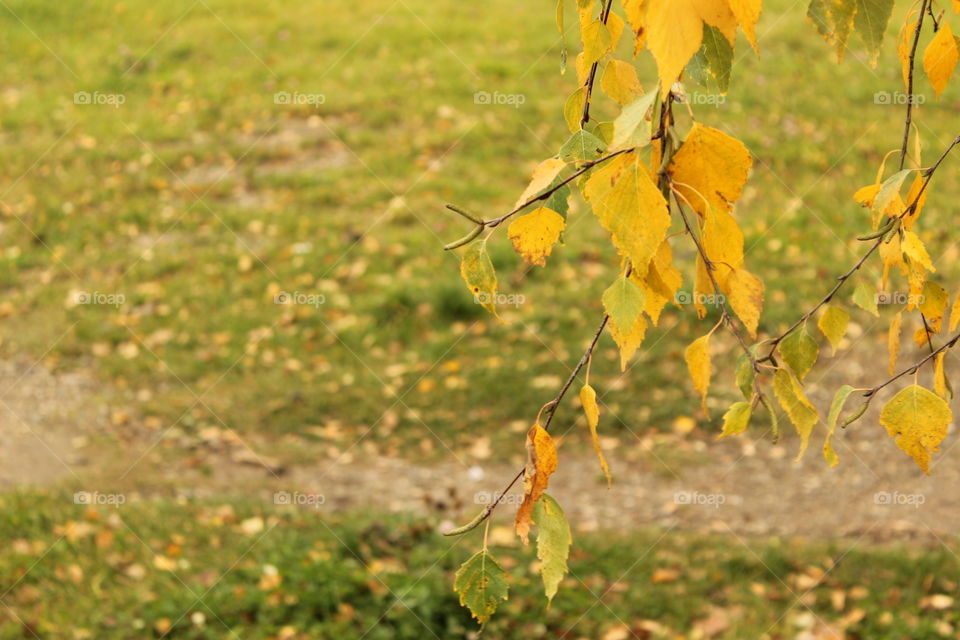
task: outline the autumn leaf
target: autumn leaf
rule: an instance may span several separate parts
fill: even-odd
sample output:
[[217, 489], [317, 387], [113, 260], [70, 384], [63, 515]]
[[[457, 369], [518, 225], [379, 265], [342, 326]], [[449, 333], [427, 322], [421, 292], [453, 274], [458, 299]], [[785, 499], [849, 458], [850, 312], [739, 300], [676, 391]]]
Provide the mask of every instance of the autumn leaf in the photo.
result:
[[532, 511], [534, 503], [538, 500], [547, 488], [550, 476], [557, 468], [557, 454], [556, 447], [550, 434], [537, 423], [528, 432], [526, 445], [527, 453], [527, 461], [524, 471], [524, 498], [516, 514], [515, 527], [517, 533], [526, 544], [529, 540], [529, 533], [532, 521]]
[[565, 221], [560, 214], [546, 207], [540, 207], [532, 212], [515, 219], [508, 228], [508, 236], [511, 240], [515, 249], [528, 264], [544, 266], [546, 257], [550, 256], [554, 245], [559, 239], [565, 227]]
[[738, 23], [749, 41], [755, 52], [759, 52], [755, 30], [756, 24], [761, 13], [762, 5], [762, 0], [729, 0], [730, 7]]
[[797, 379], [788, 371], [781, 368], [774, 375], [774, 393], [779, 403], [784, 410], [795, 427], [801, 439], [801, 446], [797, 457], [798, 461], [806, 451], [813, 428], [819, 420], [819, 416], [815, 407], [810, 403]]
[[888, 368], [890, 376], [894, 374], [895, 369], [900, 347], [902, 318], [903, 312], [899, 311], [891, 321], [888, 332], [888, 340], [889, 362]]
[[595, 390], [588, 384], [582, 387], [579, 394], [580, 399], [591, 435], [591, 440], [607, 482], [608, 488], [612, 485], [611, 475], [608, 464], [601, 448], [598, 434], [599, 414], [599, 409]]
[[633, 327], [637, 319], [642, 313], [645, 301], [643, 291], [633, 282], [629, 278], [620, 276], [603, 294], [602, 298], [603, 306], [611, 321], [616, 327], [622, 331]]
[[611, 334], [618, 347], [620, 354], [620, 365], [621, 371], [625, 371], [628, 363], [644, 340], [646, 330], [648, 325], [646, 320], [643, 316], [639, 316], [629, 330], [625, 331], [620, 330], [617, 326], [612, 323], [610, 325]]
[[830, 343], [835, 355], [840, 342], [845, 334], [849, 323], [850, 318], [848, 313], [839, 307], [832, 305], [828, 305], [824, 312], [820, 317], [817, 323], [818, 327]]
[[461, 275], [471, 293], [473, 294], [476, 302], [495, 315], [497, 315], [495, 306], [497, 287], [497, 280], [494, 268], [486, 249], [486, 241], [481, 241], [468, 245], [462, 256], [460, 268]]
[[727, 212], [740, 196], [747, 179], [752, 162], [749, 152], [741, 142], [719, 130], [695, 123], [684, 142], [672, 158], [668, 171], [679, 192], [701, 216], [706, 216], [708, 207], [717, 211]]
[[945, 359], [946, 353], [945, 351], [938, 354], [935, 359], [934, 386], [935, 393], [945, 400], [950, 400], [952, 396], [952, 392], [948, 381], [945, 374]]
[[752, 413], [752, 409], [750, 403], [742, 401], [732, 404], [723, 417], [723, 426], [722, 431], [717, 438], [718, 440], [730, 435], [739, 435], [745, 431], [749, 423]]
[[927, 389], [915, 384], [899, 391], [881, 410], [880, 422], [886, 429], [889, 436], [895, 437], [897, 446], [913, 458], [923, 471], [928, 474], [931, 454], [936, 452], [941, 442], [947, 434], [947, 428], [952, 419], [951, 409], [945, 401]]
[[831, 467], [835, 467], [839, 463], [839, 459], [835, 451], [832, 446], [832, 438], [835, 432], [840, 415], [849, 396], [855, 389], [849, 385], [843, 385], [835, 394], [829, 410], [827, 422], [828, 431], [823, 448], [823, 453], [826, 460]]
[[564, 160], [554, 157], [545, 160], [538, 164], [534, 170], [528, 185], [516, 202], [515, 207], [518, 207], [548, 188], [559, 173], [567, 164]]
[[495, 611], [501, 601], [507, 600], [508, 588], [504, 571], [487, 549], [483, 549], [465, 562], [455, 574], [454, 591], [460, 593], [460, 605], [468, 608], [473, 616], [483, 625]]
[[951, 76], [960, 58], [960, 50], [948, 22], [943, 21], [935, 36], [924, 51], [923, 64], [924, 70], [938, 99], [946, 87]]
[[879, 317], [879, 313], [877, 301], [877, 291], [873, 286], [861, 281], [856, 284], [852, 298], [852, 301], [859, 307], [877, 317]]
[[647, 0], [648, 5], [646, 19], [647, 46], [656, 60], [664, 101], [669, 90], [678, 79], [683, 69], [700, 47], [703, 30], [703, 22], [699, 13], [696, 0]]
[[552, 600], [563, 577], [568, 571], [567, 562], [572, 541], [571, 531], [562, 509], [550, 495], [544, 493], [533, 507], [533, 521], [538, 526], [537, 539], [537, 556], [541, 563], [540, 570], [548, 603]]
[[810, 335], [804, 325], [792, 331], [779, 345], [780, 352], [785, 362], [793, 371], [799, 380], [803, 380], [816, 362], [819, 352], [819, 348], [815, 340]]
[[603, 91], [618, 104], [622, 106], [630, 103], [643, 93], [636, 71], [633, 65], [627, 62], [613, 59], [608, 62], [601, 78], [600, 85]]
[[732, 215], [725, 210], [711, 209], [706, 212], [703, 233], [703, 248], [708, 258], [716, 267], [713, 273], [714, 278], [721, 289], [726, 290], [726, 284], [733, 272], [743, 266], [744, 261], [743, 248], [744, 242], [743, 235]]
[[760, 279], [745, 269], [740, 268], [735, 270], [731, 275], [726, 286], [728, 293], [730, 305], [737, 316], [743, 323], [751, 337], [756, 338], [760, 318], [762, 311], [764, 299], [764, 285]]
[[685, 359], [694, 387], [701, 394], [701, 405], [704, 411], [707, 412], [706, 401], [711, 375], [711, 365], [709, 349], [709, 342], [712, 332], [711, 332], [693, 341], [685, 350]]
[[642, 275], [664, 239], [671, 222], [666, 201], [645, 167], [634, 153], [625, 153], [595, 172], [586, 183], [584, 193], [602, 226], [611, 234], [613, 243], [620, 255], [630, 259], [634, 267]]

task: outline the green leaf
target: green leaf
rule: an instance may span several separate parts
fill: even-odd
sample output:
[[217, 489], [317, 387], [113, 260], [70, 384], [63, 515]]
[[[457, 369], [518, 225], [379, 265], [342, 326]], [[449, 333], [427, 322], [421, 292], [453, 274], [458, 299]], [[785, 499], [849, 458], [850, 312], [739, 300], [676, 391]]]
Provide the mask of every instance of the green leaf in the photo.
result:
[[[647, 120], [647, 115], [656, 100], [658, 91], [650, 91], [625, 106], [613, 123], [614, 131], [611, 149], [641, 146], [649, 143], [652, 133], [652, 121]], [[645, 122], [646, 126], [641, 127]]]
[[697, 82], [707, 88], [710, 78], [716, 83], [717, 88], [721, 94], [726, 94], [728, 90], [734, 52], [729, 42], [717, 28], [704, 24], [703, 39], [701, 47], [692, 60], [688, 68]]
[[819, 351], [817, 343], [808, 333], [805, 324], [791, 332], [780, 344], [780, 352], [784, 360], [801, 381], [804, 378], [816, 362]]
[[870, 57], [870, 64], [875, 65], [880, 51], [884, 35], [891, 17], [894, 4], [894, 0], [856, 0], [856, 14], [854, 24], [856, 30], [863, 40]]
[[807, 15], [814, 24], [820, 34], [830, 43], [835, 46], [838, 58], [842, 59], [848, 40], [853, 28], [855, 15], [857, 9], [856, 0], [811, 0]]
[[538, 528], [537, 539], [537, 556], [541, 563], [540, 569], [548, 602], [555, 596], [563, 577], [568, 571], [567, 562], [572, 539], [570, 527], [561, 508], [552, 497], [545, 493], [533, 506], [533, 519]]
[[722, 431], [717, 438], [718, 440], [729, 435], [737, 435], [742, 433], [747, 429], [752, 413], [751, 403], [740, 401], [731, 405], [723, 417], [723, 427]]
[[623, 332], [630, 330], [642, 313], [645, 301], [643, 290], [628, 278], [620, 277], [603, 293], [602, 298], [604, 309], [616, 327]]
[[455, 576], [454, 591], [460, 593], [460, 605], [468, 608], [473, 616], [483, 625], [495, 611], [500, 602], [507, 599], [509, 589], [504, 571], [488, 550], [484, 549], [474, 555], [458, 568]]
[[879, 313], [876, 295], [876, 289], [863, 281], [857, 283], [852, 298], [853, 302], [859, 307], [877, 317], [879, 317]]
[[738, 360], [736, 371], [736, 383], [745, 399], [750, 400], [753, 395], [753, 389], [755, 374], [751, 361], [746, 354], [741, 354]]
[[831, 439], [835, 432], [838, 420], [849, 395], [856, 389], [849, 385], [843, 385], [836, 393], [833, 399], [829, 412], [827, 421], [828, 427], [828, 431], [823, 448], [823, 454], [828, 463], [831, 467], [835, 467], [838, 463], [839, 459], [832, 446]]
[[884, 181], [874, 200], [872, 207], [874, 211], [881, 212], [885, 212], [888, 206], [899, 193], [905, 180], [914, 170], [910, 169], [905, 169], [894, 174]]
[[558, 155], [563, 159], [567, 161], [582, 161], [591, 160], [597, 157], [605, 150], [606, 146], [602, 141], [594, 135], [584, 130], [578, 130], [567, 140], [561, 148]]

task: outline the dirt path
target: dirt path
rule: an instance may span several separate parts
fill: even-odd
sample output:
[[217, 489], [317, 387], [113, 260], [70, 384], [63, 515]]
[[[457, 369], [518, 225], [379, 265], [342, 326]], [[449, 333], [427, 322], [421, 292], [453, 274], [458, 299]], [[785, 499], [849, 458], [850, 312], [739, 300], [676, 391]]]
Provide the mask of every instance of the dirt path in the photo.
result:
[[[581, 429], [562, 442], [560, 469], [551, 482], [551, 491], [564, 506], [572, 523], [580, 530], [653, 526], [754, 535], [785, 535], [864, 538], [875, 541], [923, 539], [928, 542], [960, 529], [960, 439], [953, 428], [927, 477], [894, 445], [877, 422], [879, 401], [857, 425], [837, 435], [834, 443], [842, 463], [835, 469], [828, 468], [820, 454], [823, 426], [819, 426], [806, 457], [799, 463], [793, 462], [800, 443], [789, 433], [777, 446], [755, 428], [748, 435], [717, 442], [701, 431], [645, 434], [623, 440], [605, 439], [615, 484], [607, 489]], [[290, 465], [261, 455], [266, 441], [224, 433], [188, 450], [173, 449], [177, 464], [145, 462], [130, 490], [142, 495], [174, 493], [206, 497], [234, 494], [259, 495], [270, 501], [276, 491], [324, 496], [321, 510], [372, 508], [430, 514], [441, 527], [468, 519], [515, 474], [521, 461], [517, 455], [507, 465], [482, 447], [448, 456], [448, 462], [427, 465], [408, 460], [373, 456], [333, 459], [318, 453], [313, 464]], [[103, 478], [116, 460], [117, 447], [90, 446], [91, 442], [117, 439], [110, 418], [112, 409], [91, 378], [82, 374], [54, 375], [39, 367], [2, 362], [0, 370], [0, 482], [7, 486]], [[828, 406], [832, 390], [842, 382], [858, 379], [855, 359], [842, 374], [830, 369], [818, 382], [813, 374], [808, 389], [818, 407]], [[156, 433], [132, 441], [122, 458], [125, 464], [152, 446]], [[508, 503], [499, 514], [506, 522], [514, 507]]]

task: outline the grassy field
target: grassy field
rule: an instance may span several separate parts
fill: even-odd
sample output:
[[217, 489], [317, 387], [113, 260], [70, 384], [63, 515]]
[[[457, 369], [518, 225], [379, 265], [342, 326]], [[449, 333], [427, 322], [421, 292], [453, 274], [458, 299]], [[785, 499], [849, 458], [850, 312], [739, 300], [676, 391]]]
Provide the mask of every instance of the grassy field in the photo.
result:
[[[0, 262], [6, 352], [37, 356], [53, 367], [90, 366], [105, 383], [137, 394], [141, 422], [159, 429], [174, 424], [189, 432], [223, 424], [241, 432], [291, 433], [336, 421], [348, 435], [374, 428], [376, 444], [420, 442], [427, 428], [453, 447], [480, 430], [495, 436], [504, 422], [530, 419], [574, 361], [599, 311], [599, 295], [616, 268], [597, 225], [576, 205], [566, 243], [546, 269], [526, 270], [503, 237], [491, 246], [505, 292], [526, 297], [501, 326], [484, 315], [462, 287], [455, 258], [439, 248], [465, 231], [461, 220], [443, 212], [447, 200], [489, 215], [509, 208], [535, 162], [554, 153], [566, 136], [559, 109], [574, 80], [558, 73], [561, 46], [547, 3], [494, 3], [478, 7], [410, 1], [370, 0], [356, 6], [264, 2], [236, 7], [215, 2], [111, 3], [64, 7], [48, 3], [12, 2], [2, 14], [6, 50], [2, 121], [5, 140], [3, 227], [7, 241]], [[824, 291], [824, 280], [854, 259], [855, 236], [868, 222], [849, 196], [873, 177], [883, 153], [899, 145], [902, 108], [874, 103], [874, 92], [901, 89], [894, 49], [887, 45], [875, 71], [850, 52], [842, 66], [805, 21], [801, 6], [770, 0], [762, 26], [762, 57], [743, 50], [725, 103], [697, 107], [698, 118], [742, 138], [755, 156], [755, 170], [737, 214], [747, 234], [748, 261], [768, 282], [768, 310], [761, 328], [773, 332]], [[599, 388], [618, 387], [605, 401], [633, 432], [663, 428], [669, 416], [694, 413], [694, 397], [681, 378], [681, 347], [708, 324], [675, 309], [651, 336], [630, 375], [618, 381], [612, 342], [605, 341], [594, 369]], [[957, 91], [920, 107], [920, 130], [930, 156], [950, 139]], [[933, 220], [957, 183], [956, 173], [944, 172], [928, 209]], [[474, 104], [477, 91], [524, 95], [522, 106]], [[273, 304], [279, 291], [298, 295], [296, 305]], [[646, 53], [640, 60], [642, 79], [654, 76]], [[88, 92], [94, 104], [74, 104], [76, 92]], [[285, 91], [293, 104], [276, 104], [275, 95]], [[946, 238], [934, 238], [934, 251], [948, 249]], [[73, 304], [85, 292], [95, 304]], [[445, 451], [430, 437], [423, 446]]]
[[[75, 506], [69, 494], [28, 492], [3, 497], [0, 539], [7, 551], [0, 556], [7, 609], [0, 613], [0, 638], [32, 637], [26, 627], [42, 638], [202, 638], [299, 639], [337, 637], [392, 640], [471, 637], [476, 628], [450, 588], [454, 569], [467, 557], [474, 540], [459, 543], [435, 534], [436, 521], [327, 515], [313, 510], [256, 503], [131, 502], [115, 507]], [[943, 548], [922, 550], [894, 547], [863, 551], [852, 540], [821, 544], [777, 539], [749, 540], [648, 531], [578, 537], [570, 572], [551, 608], [546, 609], [538, 576], [532, 570], [529, 551], [518, 548], [512, 532], [493, 530], [493, 551], [510, 574], [511, 599], [485, 629], [484, 638], [831, 638], [843, 628], [854, 638], [952, 638], [960, 617], [955, 608], [943, 608], [943, 598], [957, 589], [958, 560]], [[27, 572], [40, 553], [44, 560]]]
[[[576, 79], [559, 73], [562, 46], [550, 2], [367, 0], [358, 3], [195, 0], [66, 3], [7, 0], [0, 9], [2, 47], [0, 207], [0, 353], [59, 371], [86, 371], [130, 410], [104, 441], [151, 443], [174, 427], [181, 443], [215, 426], [276, 441], [277, 453], [308, 459], [321, 447], [347, 448], [364, 434], [364, 452], [439, 460], [481, 435], [518, 453], [517, 433], [554, 394], [580, 353], [600, 314], [600, 297], [618, 264], [583, 203], [573, 202], [566, 241], [544, 269], [526, 269], [503, 236], [490, 244], [503, 292], [525, 296], [500, 325], [473, 302], [458, 275], [458, 259], [440, 248], [467, 231], [442, 205], [451, 201], [488, 217], [509, 210], [536, 162], [554, 154], [567, 137], [560, 110]], [[436, 536], [433, 522], [278, 510], [258, 503], [204, 504], [157, 499], [88, 513], [58, 492], [7, 493], [0, 501], [3, 587], [0, 638], [34, 634], [44, 638], [229, 637], [226, 626], [245, 638], [423, 638], [423, 621], [441, 637], [468, 637], [473, 627], [450, 590], [452, 571], [468, 550]], [[489, 638], [554, 637], [587, 611], [567, 637], [620, 639], [619, 619], [641, 636], [649, 619], [663, 626], [650, 637], [692, 634], [717, 602], [739, 615], [717, 638], [792, 637], [811, 625], [796, 597], [828, 623], [841, 620], [863, 638], [932, 638], [960, 620], [922, 598], [956, 589], [956, 559], [945, 551], [860, 550], [824, 543], [737, 540], [671, 534], [648, 553], [659, 532], [587, 536], [579, 543], [566, 590], [545, 613], [525, 552], [503, 548], [516, 596], [489, 629]], [[875, 70], [855, 48], [841, 65], [805, 19], [801, 3], [766, 0], [758, 59], [741, 39], [730, 94], [717, 105], [696, 105], [696, 118], [742, 139], [755, 157], [753, 174], [736, 212], [747, 237], [748, 266], [767, 282], [767, 309], [760, 331], [773, 334], [824, 293], [829, 280], [853, 263], [869, 217], [852, 202], [852, 192], [871, 181], [884, 154], [901, 143], [903, 107], [875, 102], [874, 93], [902, 90], [892, 28]], [[593, 383], [604, 397], [607, 434], [668, 429], [674, 416], [694, 416], [698, 402], [685, 376], [682, 348], [713, 324], [687, 309], [668, 309], [626, 377], [619, 373], [614, 345], [606, 336], [592, 367]], [[939, 172], [919, 229], [946, 281], [957, 272], [948, 216], [960, 179], [951, 169]], [[918, 122], [928, 161], [954, 137], [960, 92], [950, 87], [938, 102], [923, 80]], [[477, 104], [476, 92], [524, 96], [521, 105]], [[858, 311], [853, 318], [872, 339], [885, 325]], [[714, 410], [735, 392], [720, 375]], [[842, 557], [842, 562], [816, 587], [807, 580]], [[642, 80], [656, 77], [646, 52], [638, 59]], [[656, 569], [680, 569], [681, 576], [650, 583]], [[153, 481], [145, 464], [130, 476], [142, 487]], [[692, 251], [677, 251], [686, 264], [685, 289], [692, 280]], [[574, 410], [557, 414], [561, 430], [579, 420]], [[185, 451], [161, 446], [156, 452], [178, 461]], [[732, 365], [734, 353], [716, 358], [717, 368]], [[610, 589], [602, 607], [591, 596]], [[863, 277], [879, 279], [875, 263]], [[629, 579], [616, 579], [635, 560]]]

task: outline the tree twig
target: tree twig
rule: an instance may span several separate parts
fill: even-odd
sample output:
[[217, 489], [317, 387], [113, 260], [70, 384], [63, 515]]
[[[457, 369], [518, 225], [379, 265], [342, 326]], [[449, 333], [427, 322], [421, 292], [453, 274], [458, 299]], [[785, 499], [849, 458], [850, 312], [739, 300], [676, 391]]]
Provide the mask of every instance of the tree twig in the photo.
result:
[[[594, 61], [591, 66], [585, 85], [585, 95], [580, 123], [580, 128], [583, 129], [590, 120], [590, 115], [589, 115], [596, 73], [597, 73], [599, 61]], [[600, 20], [606, 26], [612, 7], [612, 0], [607, 0], [602, 10]]]

